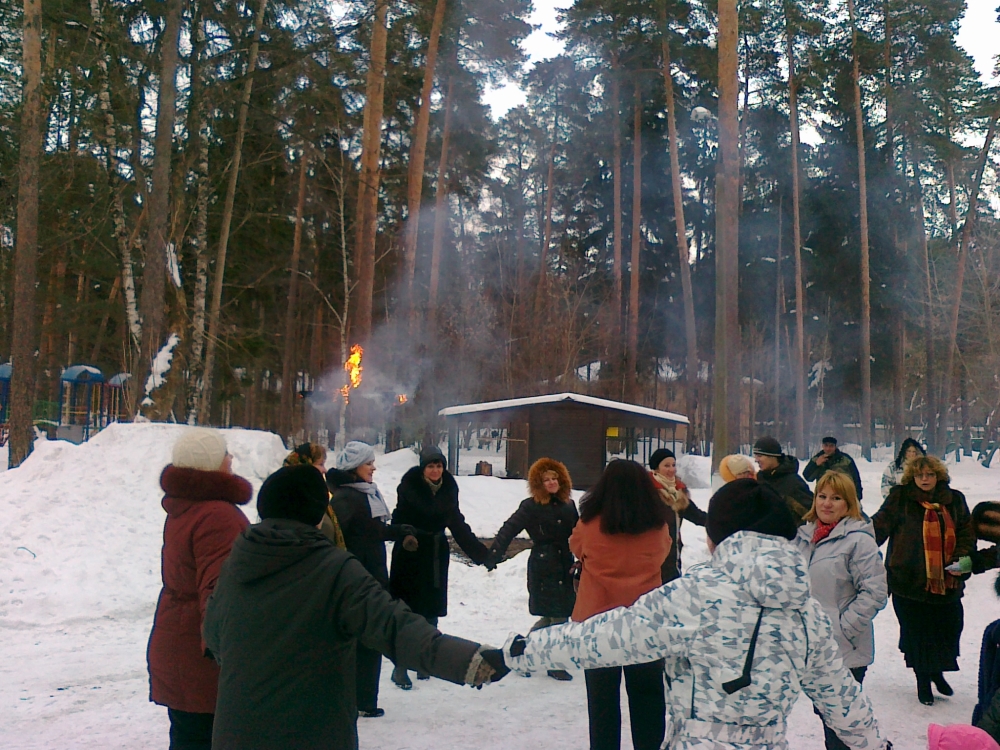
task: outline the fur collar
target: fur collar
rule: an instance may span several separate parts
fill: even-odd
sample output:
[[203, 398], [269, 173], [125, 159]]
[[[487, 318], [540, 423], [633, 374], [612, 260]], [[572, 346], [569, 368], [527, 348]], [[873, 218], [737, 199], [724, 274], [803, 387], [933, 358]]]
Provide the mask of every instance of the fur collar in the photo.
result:
[[249, 502], [253, 494], [252, 486], [247, 480], [236, 475], [217, 471], [208, 471], [176, 467], [171, 464], [165, 467], [160, 478], [160, 486], [167, 497], [195, 501], [223, 501], [236, 505], [243, 505]]
[[457, 503], [458, 493], [458, 485], [453, 476], [446, 470], [442, 475], [442, 485], [436, 494], [432, 492], [431, 488], [424, 478], [422, 469], [418, 466], [414, 466], [405, 473], [400, 482], [399, 491], [406, 494], [408, 498], [415, 499], [428, 510], [433, 509], [439, 512], [450, 508]]

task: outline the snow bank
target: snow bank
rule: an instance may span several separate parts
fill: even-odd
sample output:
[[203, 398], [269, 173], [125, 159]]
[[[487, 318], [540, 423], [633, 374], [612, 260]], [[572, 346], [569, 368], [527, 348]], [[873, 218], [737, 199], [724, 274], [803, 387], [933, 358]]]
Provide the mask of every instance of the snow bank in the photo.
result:
[[684, 454], [677, 457], [677, 475], [689, 489], [707, 489], [711, 487], [711, 457], [688, 454]]
[[[0, 474], [0, 513], [5, 521], [0, 536], [0, 625], [33, 624], [98, 616], [114, 617], [121, 613], [152, 610], [160, 587], [160, 554], [164, 513], [160, 505], [159, 474], [170, 459], [171, 446], [184, 426], [148, 423], [111, 425], [85, 444], [76, 445], [63, 441], [36, 441], [34, 453], [17, 469]], [[279, 438], [272, 433], [235, 429], [225, 431], [235, 472], [251, 481], [256, 491], [266, 476], [280, 465], [286, 452]], [[256, 519], [253, 502], [243, 508], [252, 521]]]

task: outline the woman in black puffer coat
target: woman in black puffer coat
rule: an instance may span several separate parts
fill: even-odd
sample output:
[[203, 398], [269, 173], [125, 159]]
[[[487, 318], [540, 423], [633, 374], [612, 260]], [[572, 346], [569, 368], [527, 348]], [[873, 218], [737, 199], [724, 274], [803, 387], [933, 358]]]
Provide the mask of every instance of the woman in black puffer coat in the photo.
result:
[[[541, 618], [531, 627], [532, 631], [551, 626], [566, 623], [572, 613], [576, 599], [571, 570], [575, 561], [569, 546], [569, 539], [580, 517], [571, 497], [572, 481], [564, 464], [549, 458], [541, 458], [532, 465], [529, 471], [528, 482], [532, 496], [524, 500], [496, 535], [486, 566], [489, 570], [500, 562], [514, 538], [523, 531], [527, 531], [532, 543], [527, 569], [527, 583], [529, 594], [529, 613]], [[572, 676], [564, 670], [549, 670], [548, 674], [555, 679], [565, 681], [571, 680]]]
[[[408, 549], [399, 543], [393, 547], [389, 584], [390, 592], [436, 627], [439, 618], [447, 615], [447, 596], [450, 549], [445, 530], [449, 530], [457, 543], [475, 564], [484, 564], [489, 552], [475, 535], [459, 509], [458, 498], [459, 489], [454, 477], [446, 470], [447, 460], [437, 447], [427, 447], [420, 453], [420, 466], [411, 468], [403, 477], [397, 490], [397, 501], [392, 516], [392, 525], [412, 527], [419, 544], [415, 549]], [[405, 669], [397, 667], [392, 674], [392, 681], [401, 689], [410, 689], [412, 684]], [[428, 675], [418, 673], [418, 679], [429, 679]]]

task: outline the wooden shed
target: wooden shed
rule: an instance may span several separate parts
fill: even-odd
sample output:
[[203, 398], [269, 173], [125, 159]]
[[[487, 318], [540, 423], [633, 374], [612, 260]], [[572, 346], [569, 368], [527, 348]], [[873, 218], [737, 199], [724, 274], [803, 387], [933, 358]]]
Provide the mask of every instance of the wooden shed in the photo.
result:
[[509, 478], [524, 478], [534, 460], [546, 456], [564, 462], [571, 475], [576, 489], [587, 489], [598, 480], [610, 456], [620, 455], [644, 462], [657, 447], [683, 444], [689, 420], [682, 415], [641, 406], [573, 393], [560, 393], [449, 407], [438, 412], [447, 421], [449, 439], [449, 464], [453, 473], [458, 471], [460, 434], [471, 427], [496, 427], [506, 430], [506, 473]]

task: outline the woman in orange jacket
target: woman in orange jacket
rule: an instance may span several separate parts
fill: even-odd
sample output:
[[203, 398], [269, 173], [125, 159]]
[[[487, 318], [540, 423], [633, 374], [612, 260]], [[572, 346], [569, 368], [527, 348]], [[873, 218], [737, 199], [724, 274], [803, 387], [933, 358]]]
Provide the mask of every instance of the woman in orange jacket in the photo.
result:
[[[661, 499], [648, 472], [637, 462], [616, 459], [610, 463], [597, 483], [581, 500], [579, 520], [570, 539], [570, 548], [583, 565], [572, 620], [581, 621], [608, 610], [632, 605], [638, 598], [661, 585], [661, 568], [670, 551], [672, 543], [667, 522], [669, 509]], [[665, 730], [665, 700], [663, 676], [663, 659], [643, 664], [585, 670], [591, 750], [617, 750], [620, 746], [621, 720], [619, 684], [624, 673], [629, 702], [632, 738], [634, 750], [658, 750], [663, 742]]]

